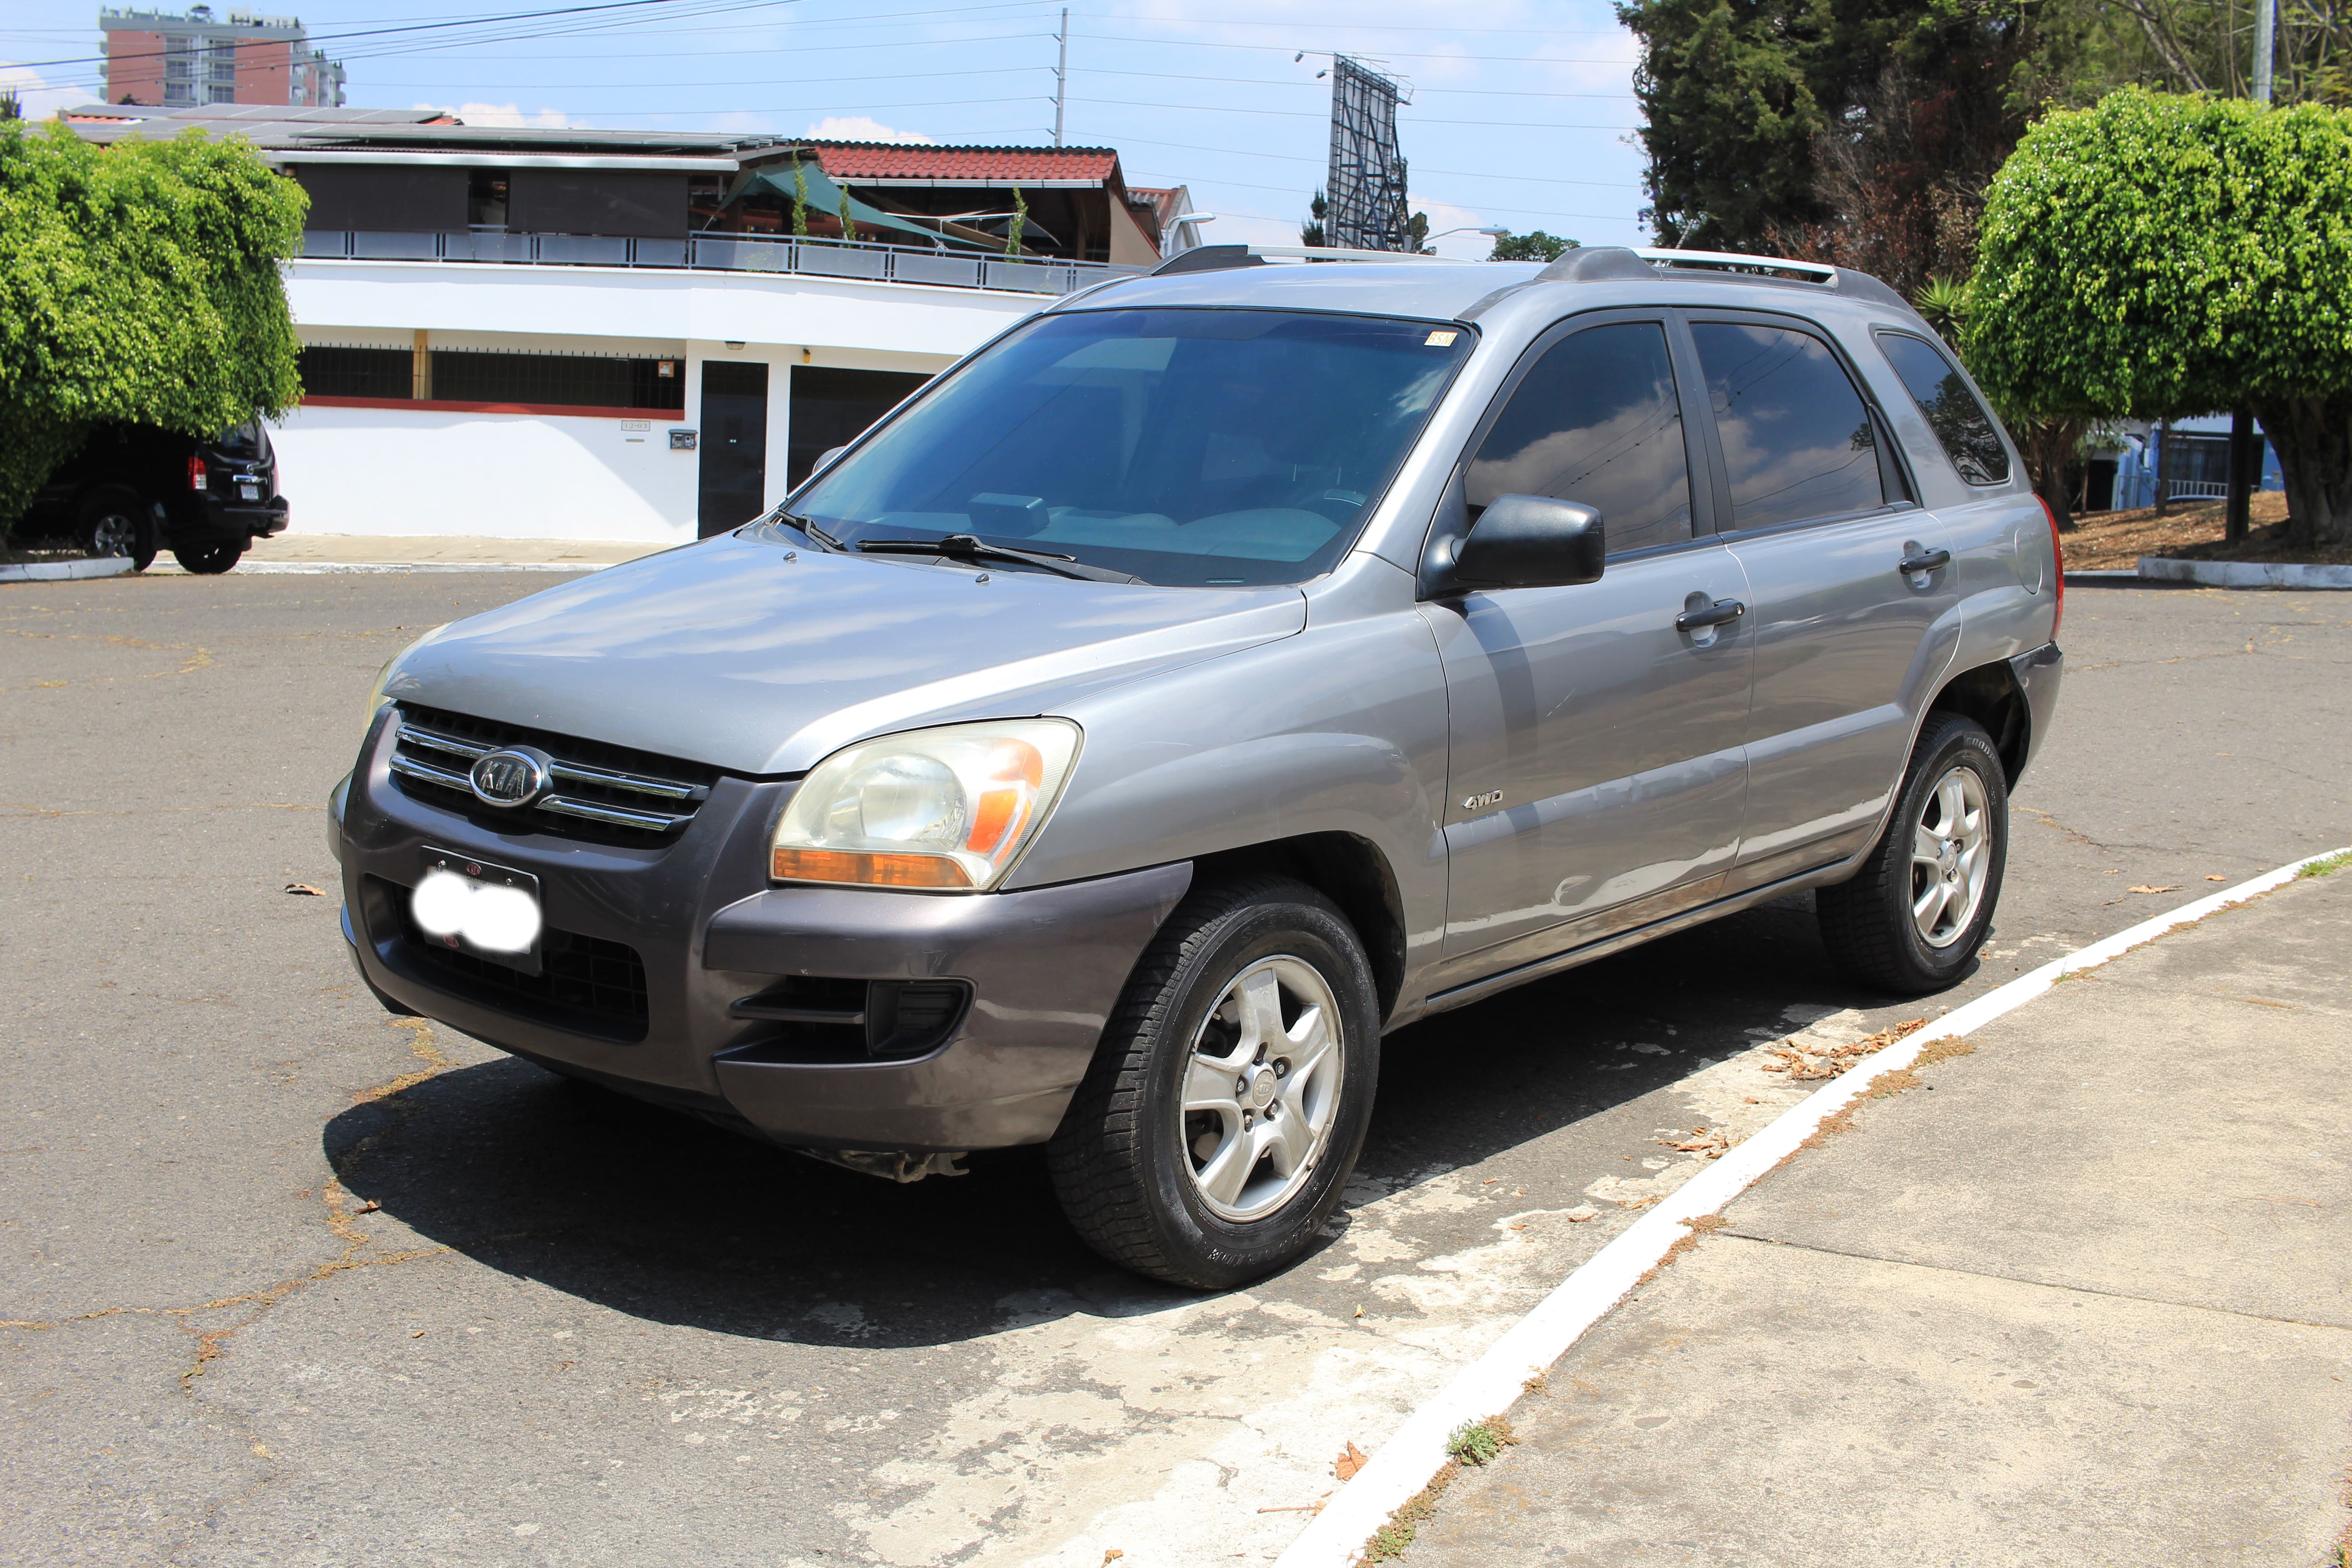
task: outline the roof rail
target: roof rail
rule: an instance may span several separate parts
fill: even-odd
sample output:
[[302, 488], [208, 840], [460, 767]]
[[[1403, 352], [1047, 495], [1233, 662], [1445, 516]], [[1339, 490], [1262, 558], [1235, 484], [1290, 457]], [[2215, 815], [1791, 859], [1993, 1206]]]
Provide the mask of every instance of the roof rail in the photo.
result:
[[1634, 254], [1652, 263], [1757, 268], [1812, 274], [1818, 281], [1833, 285], [1839, 280], [1839, 268], [1827, 264], [1787, 258], [1720, 252], [1641, 247]]
[[1161, 262], [1147, 275], [1154, 276], [1262, 265], [1273, 258], [1298, 262], [1348, 261], [1394, 264], [1444, 263], [1454, 258], [1408, 253], [1345, 248], [1248, 244], [1219, 244], [1192, 247]]

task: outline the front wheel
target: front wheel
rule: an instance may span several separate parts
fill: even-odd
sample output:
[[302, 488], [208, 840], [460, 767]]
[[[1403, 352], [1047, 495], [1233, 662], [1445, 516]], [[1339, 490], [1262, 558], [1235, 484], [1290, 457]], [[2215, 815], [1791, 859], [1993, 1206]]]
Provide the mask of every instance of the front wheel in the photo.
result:
[[1818, 926], [1832, 960], [1851, 976], [1871, 985], [1906, 995], [1933, 992], [1955, 983], [1972, 963], [1990, 927], [2003, 877], [2008, 826], [2005, 770], [1988, 732], [1974, 721], [1955, 712], [1932, 713], [1916, 744], [1895, 814], [1883, 837], [1852, 880], [1816, 892]]
[[1142, 1274], [1191, 1288], [1228, 1289], [1274, 1271], [1303, 1256], [1337, 1205], [1360, 1151], [1377, 1079], [1380, 1016], [1372, 977], [1360, 941], [1336, 907], [1316, 890], [1288, 879], [1259, 875], [1197, 889], [1164, 926], [1139, 965], [1048, 1153], [1056, 1190], [1074, 1227], [1102, 1257]]
[[173, 548], [173, 556], [184, 570], [194, 574], [218, 574], [229, 572], [237, 563], [246, 550], [243, 542], [221, 542]]

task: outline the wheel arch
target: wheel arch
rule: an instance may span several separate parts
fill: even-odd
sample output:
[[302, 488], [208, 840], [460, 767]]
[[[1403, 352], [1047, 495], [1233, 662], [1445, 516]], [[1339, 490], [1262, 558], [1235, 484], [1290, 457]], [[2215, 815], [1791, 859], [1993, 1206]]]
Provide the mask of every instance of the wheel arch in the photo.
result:
[[1930, 703], [1928, 712], [1949, 711], [1964, 714], [1984, 727], [2003, 763], [2005, 787], [2014, 790], [2031, 750], [2032, 719], [2029, 702], [2008, 660], [1996, 659], [1958, 674], [1948, 680]]
[[1402, 986], [1406, 965], [1406, 924], [1400, 886], [1385, 855], [1371, 841], [1355, 834], [1336, 831], [1307, 834], [1203, 854], [1193, 860], [1196, 888], [1211, 879], [1252, 872], [1273, 872], [1296, 878], [1330, 899], [1358, 932], [1370, 961], [1378, 994], [1379, 1013], [1384, 1020], [1393, 1015]]

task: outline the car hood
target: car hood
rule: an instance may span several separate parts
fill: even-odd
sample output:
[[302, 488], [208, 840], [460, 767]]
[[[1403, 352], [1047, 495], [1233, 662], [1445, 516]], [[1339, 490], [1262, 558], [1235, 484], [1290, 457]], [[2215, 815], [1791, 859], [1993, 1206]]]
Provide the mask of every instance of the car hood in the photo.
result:
[[1301, 632], [1306, 601], [1296, 587], [1171, 588], [1082, 581], [1018, 570], [966, 568], [789, 548], [775, 536], [732, 535], [641, 558], [452, 625], [407, 655], [386, 689], [387, 697], [762, 775], [801, 773], [839, 747], [871, 735], [956, 720], [1040, 714], [1094, 689]]

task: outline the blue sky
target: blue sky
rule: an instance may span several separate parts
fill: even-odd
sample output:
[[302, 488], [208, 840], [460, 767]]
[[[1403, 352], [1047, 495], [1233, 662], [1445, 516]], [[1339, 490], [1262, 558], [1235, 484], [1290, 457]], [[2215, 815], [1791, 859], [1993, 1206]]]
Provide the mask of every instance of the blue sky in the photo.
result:
[[[1356, 0], [1073, 0], [1066, 140], [1118, 148], [1130, 184], [1188, 184], [1215, 238], [1290, 244], [1326, 162], [1331, 52], [1350, 53], [1406, 80], [1413, 97], [1399, 116], [1415, 207], [1430, 213], [1433, 229], [1497, 224], [1603, 243], [1644, 244], [1631, 74], [1636, 47], [1604, 0], [1496, 0], [1477, 5]], [[626, 10], [500, 23], [483, 20], [553, 8], [547, 0], [425, 0], [405, 14], [389, 0], [322, 0], [298, 10], [318, 43], [347, 62], [349, 102], [362, 107], [451, 107], [470, 121], [716, 130], [1000, 144], [1049, 143], [1059, 0], [667, 0]], [[98, 67], [61, 61], [97, 54], [96, 0], [9, 0], [0, 29], [0, 87], [16, 86], [34, 115], [98, 97]], [[1446, 255], [1484, 256], [1486, 237], [1458, 233], [1437, 242]], [[184, 0], [142, 0], [137, 9], [184, 10]]]

